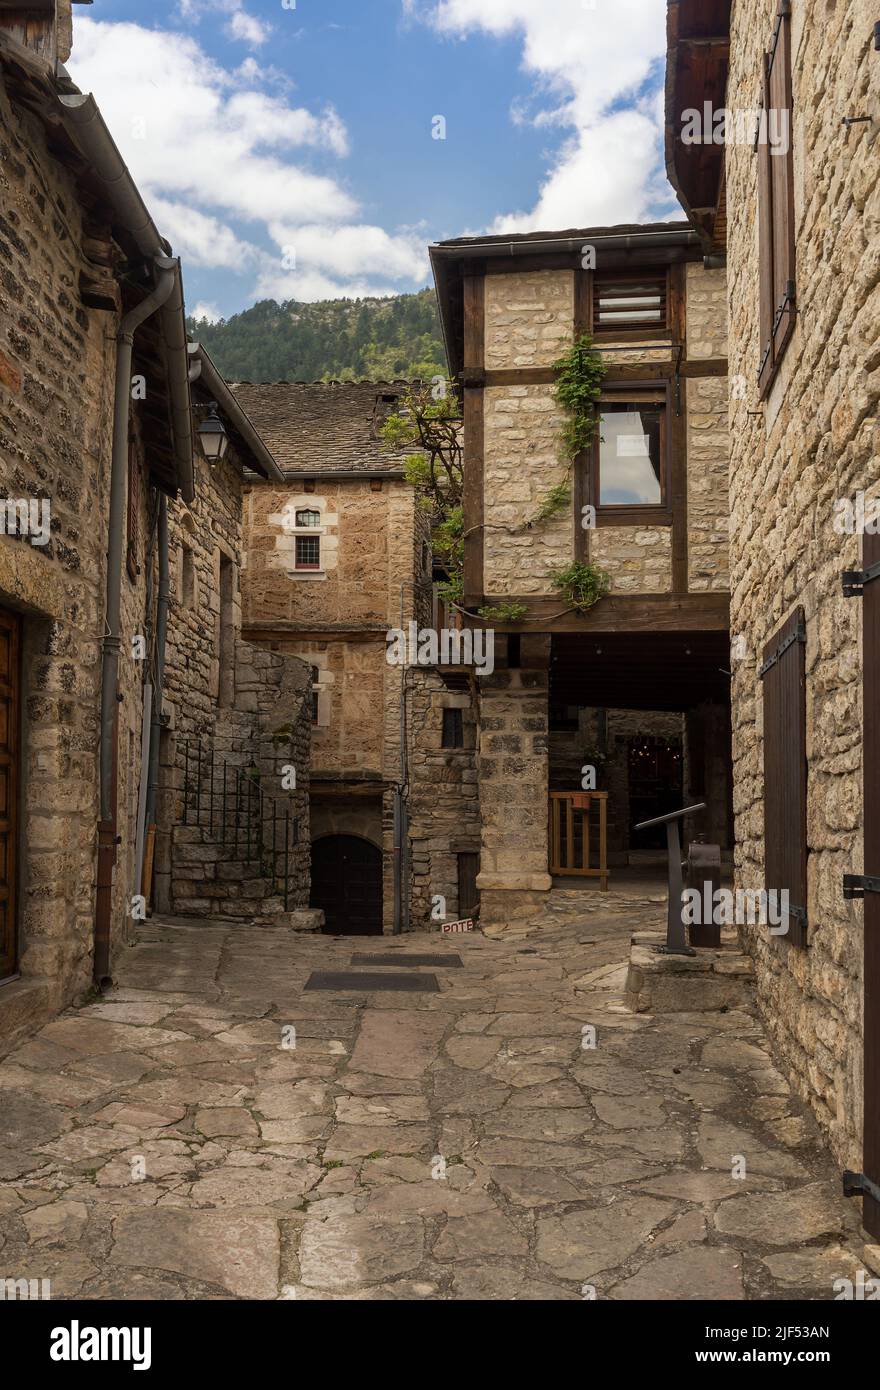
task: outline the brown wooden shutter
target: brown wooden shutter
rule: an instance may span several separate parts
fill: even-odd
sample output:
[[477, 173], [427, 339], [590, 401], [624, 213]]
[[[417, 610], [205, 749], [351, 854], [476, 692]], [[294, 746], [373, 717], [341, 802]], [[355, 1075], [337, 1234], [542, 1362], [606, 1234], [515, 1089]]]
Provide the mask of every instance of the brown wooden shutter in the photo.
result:
[[[760, 348], [758, 377], [759, 391], [764, 396], [772, 378], [774, 365], [773, 338], [773, 205], [769, 147], [766, 141], [760, 139], [760, 123], [757, 139], [758, 169], [759, 278], [760, 308], [759, 318]], [[767, 58], [764, 54], [762, 82], [762, 120], [769, 107], [769, 84], [767, 74]]]
[[762, 79], [762, 119], [758, 132], [760, 323], [759, 389], [762, 395], [768, 390], [794, 327], [795, 315], [795, 264], [791, 20], [790, 0], [779, 0], [771, 49], [765, 57]]
[[804, 609], [799, 606], [765, 646], [760, 674], [763, 681], [764, 811], [765, 888], [778, 894], [785, 889], [789, 895], [788, 941], [797, 946], [807, 946], [807, 770], [806, 745], [805, 650], [806, 633]]

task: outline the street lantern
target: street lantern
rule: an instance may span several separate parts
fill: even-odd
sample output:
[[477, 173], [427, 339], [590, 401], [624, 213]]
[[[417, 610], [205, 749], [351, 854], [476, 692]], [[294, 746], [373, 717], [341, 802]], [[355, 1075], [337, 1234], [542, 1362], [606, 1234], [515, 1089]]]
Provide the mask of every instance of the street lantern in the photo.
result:
[[205, 457], [210, 462], [216, 462], [221, 460], [225, 455], [228, 445], [228, 435], [224, 425], [218, 414], [216, 403], [212, 402], [208, 408], [208, 413], [200, 425], [198, 431], [201, 447]]

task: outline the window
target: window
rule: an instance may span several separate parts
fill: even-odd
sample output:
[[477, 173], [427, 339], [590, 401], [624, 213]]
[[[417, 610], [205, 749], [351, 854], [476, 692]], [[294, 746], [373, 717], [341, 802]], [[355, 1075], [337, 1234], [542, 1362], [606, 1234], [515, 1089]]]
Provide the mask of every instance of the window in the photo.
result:
[[320, 537], [298, 536], [295, 539], [295, 568], [300, 569], [309, 569], [316, 570], [320, 568]]
[[[799, 606], [765, 646], [759, 674], [763, 683], [763, 727], [765, 888], [769, 894], [788, 893], [788, 917], [781, 920], [776, 932], [787, 930], [782, 938], [801, 948], [807, 946], [807, 788], [805, 658], [806, 631], [804, 609]], [[769, 898], [769, 907], [776, 921], [780, 898]]]
[[192, 609], [195, 605], [195, 574], [193, 550], [188, 546], [182, 543], [181, 550], [181, 586], [180, 601], [182, 606], [187, 609]]
[[235, 648], [234, 603], [235, 574], [233, 561], [221, 552], [219, 559], [219, 594], [220, 600], [218, 658], [218, 702], [222, 708], [232, 708], [235, 698]]
[[667, 437], [668, 387], [652, 389], [622, 391], [603, 395], [600, 405], [600, 427], [593, 446], [590, 495], [600, 517], [604, 512], [604, 521], [635, 522], [642, 511], [655, 522], [666, 523], [672, 519], [668, 509], [668, 485], [669, 463]]
[[790, 0], [779, 0], [771, 50], [764, 55], [762, 67], [762, 103], [756, 134], [758, 177], [760, 345], [758, 384], [762, 398], [769, 391], [794, 328], [796, 311], [795, 292], [794, 188], [792, 134], [791, 31]]
[[666, 274], [608, 273], [593, 274], [592, 317], [592, 332], [616, 337], [627, 336], [645, 337], [653, 331], [655, 336], [665, 335], [668, 330], [668, 299]]
[[295, 512], [295, 526], [298, 528], [307, 528], [318, 527], [320, 524], [321, 516], [320, 511], [313, 509], [300, 509]]
[[318, 667], [313, 665], [311, 668], [312, 687], [311, 692], [311, 722], [313, 726], [317, 726], [319, 721], [319, 708], [320, 688], [319, 683], [320, 675], [320, 671]]
[[459, 748], [464, 746], [463, 727], [463, 713], [461, 709], [443, 709], [442, 732], [442, 748]]

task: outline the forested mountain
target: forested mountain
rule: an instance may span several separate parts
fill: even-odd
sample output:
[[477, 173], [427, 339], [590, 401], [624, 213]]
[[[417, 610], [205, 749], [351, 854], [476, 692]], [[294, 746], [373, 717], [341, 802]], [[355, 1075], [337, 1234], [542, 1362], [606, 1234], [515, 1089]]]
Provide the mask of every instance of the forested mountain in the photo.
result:
[[382, 379], [429, 377], [446, 371], [434, 290], [428, 290], [386, 298], [342, 299], [310, 303], [262, 301], [247, 310], [215, 324], [188, 319], [189, 333], [206, 347], [223, 375], [230, 381], [256, 381], [340, 379]]

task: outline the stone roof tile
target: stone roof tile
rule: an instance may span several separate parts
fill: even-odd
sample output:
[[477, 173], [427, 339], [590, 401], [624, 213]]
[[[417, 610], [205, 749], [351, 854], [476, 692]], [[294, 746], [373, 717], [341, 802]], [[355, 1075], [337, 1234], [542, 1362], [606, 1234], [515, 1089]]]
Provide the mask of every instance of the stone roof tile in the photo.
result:
[[282, 470], [291, 473], [338, 471], [361, 472], [402, 469], [404, 459], [413, 450], [393, 451], [384, 444], [379, 432], [383, 418], [393, 409], [393, 402], [382, 397], [398, 397], [410, 383], [399, 381], [229, 383]]

